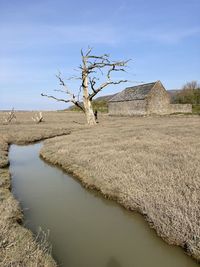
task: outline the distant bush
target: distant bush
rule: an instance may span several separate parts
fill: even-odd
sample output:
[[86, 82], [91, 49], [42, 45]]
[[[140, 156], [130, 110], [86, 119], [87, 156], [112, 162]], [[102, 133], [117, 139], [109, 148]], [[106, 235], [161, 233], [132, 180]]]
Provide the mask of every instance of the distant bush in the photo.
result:
[[196, 114], [199, 114], [200, 116], [200, 105], [192, 105], [192, 112]]
[[197, 83], [197, 81], [193, 81], [185, 84], [180, 92], [177, 93], [173, 98], [173, 102], [176, 103], [185, 104], [200, 105], [200, 84]]
[[[98, 110], [96, 111], [107, 113], [108, 111], [108, 101], [103, 99], [101, 100], [94, 100], [92, 103], [93, 110]], [[75, 106], [71, 106], [70, 109], [72, 111], [79, 111], [79, 109], [74, 105]]]

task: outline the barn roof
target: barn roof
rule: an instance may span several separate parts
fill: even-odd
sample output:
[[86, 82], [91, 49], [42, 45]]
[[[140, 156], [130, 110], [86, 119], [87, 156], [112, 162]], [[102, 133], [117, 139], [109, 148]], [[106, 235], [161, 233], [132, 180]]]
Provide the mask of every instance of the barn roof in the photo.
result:
[[149, 94], [151, 90], [157, 82], [153, 82], [151, 83], [150, 83], [139, 85], [133, 87], [129, 87], [125, 89], [121, 92], [119, 93], [109, 100], [109, 102], [117, 102], [126, 101], [137, 100], [141, 100], [145, 99], [148, 94]]

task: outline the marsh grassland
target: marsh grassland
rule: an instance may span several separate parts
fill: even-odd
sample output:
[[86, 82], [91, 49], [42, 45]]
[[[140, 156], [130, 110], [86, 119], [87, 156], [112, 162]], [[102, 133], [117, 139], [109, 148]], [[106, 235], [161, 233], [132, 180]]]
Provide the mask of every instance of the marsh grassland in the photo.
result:
[[13, 196], [11, 192], [11, 184], [10, 175], [8, 167], [9, 164], [8, 155], [9, 144], [15, 143], [18, 144], [26, 144], [64, 134], [69, 134], [69, 130], [65, 125], [65, 119], [61, 122], [57, 121], [57, 119], [62, 118], [53, 114], [47, 113], [45, 117], [47, 121], [45, 123], [38, 125], [34, 123], [31, 118], [34, 113], [28, 112], [17, 112], [17, 122], [14, 122], [9, 125], [3, 125], [2, 120], [6, 113], [0, 112], [0, 215], [0, 266], [5, 267], [17, 266], [24, 267], [38, 267], [47, 266], [49, 267], [56, 266], [56, 264], [50, 255], [50, 248], [43, 233], [39, 236], [40, 242], [37, 242], [30, 231], [23, 227], [23, 216], [18, 201]]
[[[23, 232], [30, 232], [18, 224], [23, 218], [18, 204], [10, 192], [10, 179], [7, 167], [8, 161], [8, 143], [24, 144], [47, 138], [41, 151], [41, 156], [50, 163], [58, 165], [81, 180], [84, 186], [97, 189], [106, 197], [114, 199], [126, 208], [140, 212], [161, 237], [170, 244], [182, 246], [188, 254], [200, 261], [200, 137], [200, 116], [192, 116], [140, 117], [110, 117], [106, 115], [100, 115], [98, 125], [94, 127], [88, 127], [82, 114], [70, 112], [48, 112], [44, 113], [45, 122], [40, 124], [33, 124], [30, 112], [17, 113], [17, 122], [10, 125], [0, 125], [0, 191], [1, 197], [0, 240], [5, 240], [4, 244], [0, 244], [1, 248], [0, 259], [12, 261], [19, 267], [17, 255], [21, 255], [20, 261], [25, 256], [20, 254], [20, 243], [16, 241], [18, 235], [23, 236]], [[38, 261], [40, 265], [31, 266], [55, 266], [54, 262], [44, 264], [43, 260], [49, 258], [48, 252], [33, 241], [33, 247], [30, 246], [25, 239], [23, 246], [27, 248], [26, 255], [38, 254]], [[6, 231], [13, 231], [12, 239], [6, 237]], [[12, 249], [16, 250], [17, 256], [13, 256]], [[31, 250], [36, 247], [33, 254]]]

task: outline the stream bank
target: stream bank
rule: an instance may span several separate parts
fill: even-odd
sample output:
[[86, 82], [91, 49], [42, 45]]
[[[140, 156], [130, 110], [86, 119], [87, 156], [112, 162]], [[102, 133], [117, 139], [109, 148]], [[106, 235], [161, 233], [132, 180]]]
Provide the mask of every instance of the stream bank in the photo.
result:
[[142, 215], [135, 212], [128, 211], [121, 207], [114, 201], [108, 200], [95, 190], [86, 190], [79, 181], [65, 173], [60, 169], [50, 165], [40, 159], [39, 154], [42, 144], [35, 144], [27, 146], [18, 146], [12, 145], [9, 153], [10, 163], [10, 169], [12, 176], [12, 191], [16, 198], [20, 200], [21, 205], [24, 211], [24, 217], [26, 225], [33, 232], [37, 235], [38, 227], [42, 227], [45, 232], [50, 231], [50, 242], [53, 248], [52, 254], [59, 266], [70, 267], [81, 267], [85, 266], [90, 267], [130, 267], [134, 266], [151, 267], [196, 267], [198, 264], [182, 252], [180, 248], [168, 245], [160, 238], [156, 234], [154, 230], [149, 228]]
[[31, 231], [24, 227], [24, 220], [23, 215], [19, 201], [14, 197], [11, 191], [12, 186], [11, 183], [11, 178], [8, 166], [10, 164], [8, 156], [9, 147], [12, 142], [20, 144], [26, 144], [57, 136], [57, 135], [70, 134], [69, 130], [63, 129], [59, 129], [55, 135], [55, 131], [41, 131], [34, 135], [32, 134], [26, 135], [26, 139], [22, 134], [21, 138], [16, 133], [15, 137], [7, 134], [0, 135], [0, 215], [1, 213], [0, 222], [0, 267], [7, 267], [11, 266], [20, 267], [55, 267], [57, 265], [51, 255], [51, 248], [47, 240], [45, 233], [41, 232], [38, 237], [34, 236]]
[[52, 140], [45, 141], [40, 153], [43, 158], [51, 164], [61, 166], [67, 173], [71, 173], [80, 180], [85, 187], [98, 190], [107, 198], [114, 199], [127, 209], [132, 211], [136, 210], [143, 215], [151, 227], [155, 229], [158, 235], [171, 245], [181, 246], [187, 253], [199, 261], [200, 260], [199, 209], [200, 197], [199, 193], [200, 183], [200, 167], [199, 163], [200, 147], [196, 142], [200, 133], [200, 129], [198, 126], [199, 118], [190, 119], [186, 118], [146, 118], [139, 119], [127, 118], [117, 118], [115, 122], [110, 122], [106, 125], [100, 125], [91, 129], [86, 129], [75, 134], [65, 137], [57, 137]]
[[[105, 195], [117, 199], [121, 198], [122, 205], [125, 205], [127, 209], [138, 210], [148, 219], [151, 226], [156, 229], [157, 234], [171, 244], [175, 244], [184, 247], [188, 253], [198, 260], [200, 259], [199, 210], [200, 167], [199, 162], [200, 148], [198, 140], [200, 134], [199, 117], [179, 117], [175, 116], [158, 118], [151, 117], [147, 118], [111, 118], [107, 116], [101, 116], [101, 124], [92, 129], [81, 125], [84, 118], [82, 114], [66, 112], [44, 112], [45, 123], [37, 125], [30, 121], [33, 112], [17, 112], [17, 123], [9, 125], [0, 125], [0, 164], [1, 168], [0, 177], [0, 187], [1, 205], [9, 192], [9, 183], [10, 177], [5, 173], [8, 160], [6, 147], [10, 144], [23, 144], [66, 133], [70, 129], [76, 132], [66, 138], [62, 137], [47, 141], [44, 148], [46, 154], [51, 155], [52, 164], [62, 165], [63, 169], [69, 170], [85, 178], [83, 182], [91, 187], [101, 188]], [[13, 208], [12, 220], [16, 221]], [[6, 212], [1, 219], [6, 221]], [[5, 114], [1, 111], [0, 118]], [[80, 123], [74, 125], [74, 121]]]

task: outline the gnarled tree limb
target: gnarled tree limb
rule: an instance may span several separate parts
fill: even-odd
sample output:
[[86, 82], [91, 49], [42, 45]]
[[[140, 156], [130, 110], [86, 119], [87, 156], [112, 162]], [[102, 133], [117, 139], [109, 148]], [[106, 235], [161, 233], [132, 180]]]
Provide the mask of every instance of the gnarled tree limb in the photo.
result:
[[71, 99], [65, 100], [67, 99], [58, 98], [54, 96], [45, 94], [42, 93], [41, 96], [45, 96], [45, 97], [53, 99], [60, 102], [70, 103], [70, 102], [77, 106], [79, 108], [84, 112], [85, 112], [84, 109], [84, 107], [82, 107], [81, 103], [78, 101]]
[[121, 81], [112, 82], [114, 81], [109, 81], [104, 83], [98, 88], [92, 91], [94, 92], [89, 95], [89, 97], [91, 101], [94, 97], [95, 96], [104, 88], [110, 85], [116, 85], [122, 83], [128, 82], [128, 80], [119, 80]]

